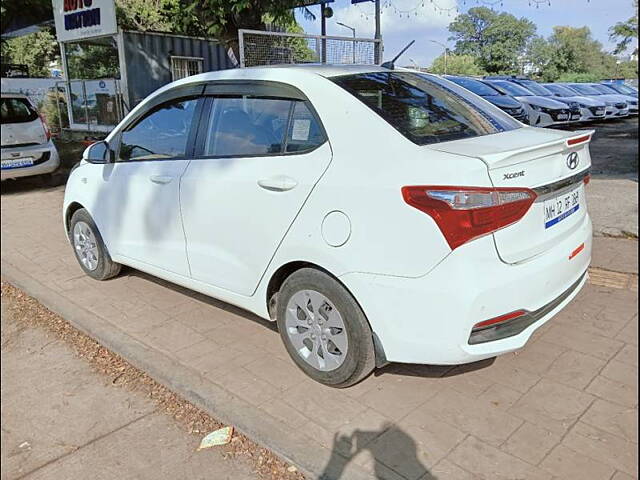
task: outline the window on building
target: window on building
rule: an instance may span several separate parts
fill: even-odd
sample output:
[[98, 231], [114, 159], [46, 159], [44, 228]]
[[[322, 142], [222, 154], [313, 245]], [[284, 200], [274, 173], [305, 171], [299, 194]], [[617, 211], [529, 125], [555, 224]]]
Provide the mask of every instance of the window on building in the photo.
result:
[[171, 68], [172, 80], [175, 81], [189, 76], [198, 74], [203, 72], [203, 58], [197, 57], [193, 57], [171, 56]]

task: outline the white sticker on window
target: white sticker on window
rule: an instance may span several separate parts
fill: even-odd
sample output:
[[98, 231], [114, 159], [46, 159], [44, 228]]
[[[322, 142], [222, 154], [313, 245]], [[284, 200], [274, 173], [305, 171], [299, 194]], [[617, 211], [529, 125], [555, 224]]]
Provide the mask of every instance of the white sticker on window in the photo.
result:
[[291, 135], [292, 140], [299, 141], [307, 141], [309, 138], [309, 134], [310, 130], [311, 120], [307, 119], [295, 119], [293, 123], [292, 136]]

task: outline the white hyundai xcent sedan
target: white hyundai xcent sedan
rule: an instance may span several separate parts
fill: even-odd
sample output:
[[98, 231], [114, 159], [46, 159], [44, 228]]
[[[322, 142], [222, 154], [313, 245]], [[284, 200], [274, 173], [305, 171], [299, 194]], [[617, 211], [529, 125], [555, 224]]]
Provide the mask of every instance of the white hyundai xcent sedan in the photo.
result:
[[591, 254], [592, 228], [585, 201], [585, 185], [589, 179], [591, 131], [571, 132], [526, 127], [491, 104], [446, 79], [376, 66], [294, 66], [228, 70], [189, 77], [161, 88], [136, 107], [105, 140], [89, 147], [68, 180], [63, 209], [64, 226], [82, 269], [94, 279], [107, 280], [124, 264], [243, 308], [277, 322], [280, 335], [294, 362], [314, 380], [336, 387], [350, 386], [386, 362], [458, 364], [495, 356], [523, 347], [533, 332], [561, 310], [584, 286]]

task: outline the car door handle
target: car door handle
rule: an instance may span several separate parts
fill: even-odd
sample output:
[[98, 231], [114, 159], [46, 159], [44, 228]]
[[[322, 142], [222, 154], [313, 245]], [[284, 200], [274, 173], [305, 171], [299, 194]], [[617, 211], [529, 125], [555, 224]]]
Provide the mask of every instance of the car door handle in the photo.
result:
[[289, 176], [280, 175], [260, 180], [257, 182], [259, 186], [267, 190], [281, 192], [291, 190], [297, 186], [297, 181]]
[[151, 182], [158, 184], [166, 184], [170, 183], [173, 179], [173, 177], [172, 176], [164, 175], [151, 175], [150, 178]]

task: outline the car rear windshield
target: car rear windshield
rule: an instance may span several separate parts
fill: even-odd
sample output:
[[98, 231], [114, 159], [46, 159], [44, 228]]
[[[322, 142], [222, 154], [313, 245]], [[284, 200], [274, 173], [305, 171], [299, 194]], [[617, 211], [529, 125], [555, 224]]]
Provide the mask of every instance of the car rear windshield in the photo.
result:
[[449, 82], [409, 72], [372, 72], [366, 73], [333, 77], [332, 81], [352, 94], [370, 108], [411, 141], [419, 145], [423, 145], [497, 133], [520, 128], [520, 124], [490, 105], [480, 106], [472, 100], [475, 98], [463, 89]]
[[2, 124], [31, 122], [39, 117], [37, 113], [26, 99], [18, 98], [2, 98], [0, 104], [0, 110], [1, 122]]

